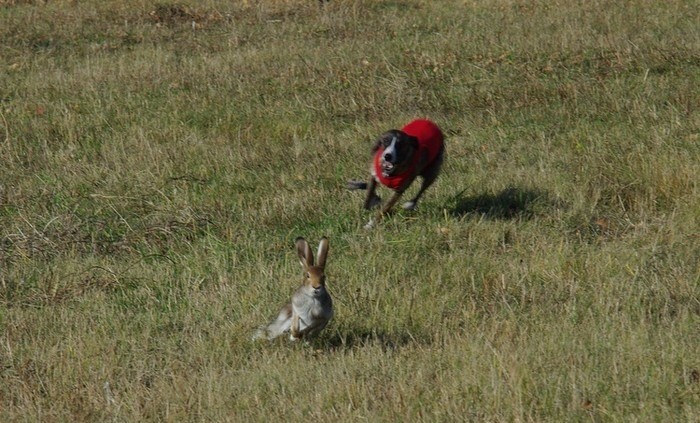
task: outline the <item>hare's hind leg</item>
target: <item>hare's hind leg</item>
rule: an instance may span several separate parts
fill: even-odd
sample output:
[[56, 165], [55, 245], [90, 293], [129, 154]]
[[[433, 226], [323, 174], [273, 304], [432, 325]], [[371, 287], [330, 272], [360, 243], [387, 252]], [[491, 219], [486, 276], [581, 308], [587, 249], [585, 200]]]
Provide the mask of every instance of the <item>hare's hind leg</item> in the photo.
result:
[[291, 304], [286, 304], [280, 311], [276, 319], [266, 327], [267, 339], [271, 340], [279, 336], [290, 329], [292, 321], [292, 309]]

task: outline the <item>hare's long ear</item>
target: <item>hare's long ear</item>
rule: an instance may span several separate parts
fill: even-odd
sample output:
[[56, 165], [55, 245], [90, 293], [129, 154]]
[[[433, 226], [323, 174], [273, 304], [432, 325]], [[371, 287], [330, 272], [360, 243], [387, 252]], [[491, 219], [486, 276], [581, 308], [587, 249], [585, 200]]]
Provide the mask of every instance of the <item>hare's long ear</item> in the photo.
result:
[[305, 239], [299, 236], [295, 241], [297, 252], [302, 266], [306, 269], [314, 265], [314, 260], [312, 252], [310, 247]]
[[329, 242], [326, 237], [322, 237], [319, 243], [317, 254], [317, 266], [323, 268], [325, 267], [329, 246]]

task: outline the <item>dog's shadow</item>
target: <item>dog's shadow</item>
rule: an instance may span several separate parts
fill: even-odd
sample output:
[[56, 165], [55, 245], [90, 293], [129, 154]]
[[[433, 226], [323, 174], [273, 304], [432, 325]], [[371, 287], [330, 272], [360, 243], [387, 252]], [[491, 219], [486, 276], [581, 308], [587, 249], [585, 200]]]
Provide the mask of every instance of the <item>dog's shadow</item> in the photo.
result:
[[487, 219], [500, 220], [523, 219], [529, 219], [536, 215], [538, 210], [550, 202], [547, 193], [539, 190], [511, 187], [503, 190], [495, 194], [486, 193], [468, 197], [462, 197], [463, 191], [458, 194], [454, 197], [455, 204], [452, 210], [452, 215], [456, 217], [473, 216], [480, 216]]

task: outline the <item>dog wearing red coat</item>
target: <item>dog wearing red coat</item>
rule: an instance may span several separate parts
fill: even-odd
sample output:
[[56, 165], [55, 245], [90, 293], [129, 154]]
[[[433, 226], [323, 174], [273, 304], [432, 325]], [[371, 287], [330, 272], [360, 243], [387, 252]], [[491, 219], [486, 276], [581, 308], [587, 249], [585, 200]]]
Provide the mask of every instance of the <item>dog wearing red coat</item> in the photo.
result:
[[[388, 214], [404, 193], [418, 176], [422, 176], [422, 184], [416, 195], [409, 201], [403, 204], [403, 209], [414, 210], [423, 194], [435, 181], [440, 171], [445, 156], [444, 137], [442, 131], [434, 122], [426, 119], [416, 119], [407, 124], [400, 130], [393, 129], [386, 132], [375, 142], [372, 151], [371, 176], [368, 183], [353, 181], [348, 182], [349, 189], [368, 189], [364, 204], [364, 209], [368, 210], [381, 204], [381, 199], [376, 193], [377, 185], [381, 184], [393, 190], [393, 195], [380, 209], [377, 220]], [[365, 227], [370, 228], [375, 224], [371, 219]]]

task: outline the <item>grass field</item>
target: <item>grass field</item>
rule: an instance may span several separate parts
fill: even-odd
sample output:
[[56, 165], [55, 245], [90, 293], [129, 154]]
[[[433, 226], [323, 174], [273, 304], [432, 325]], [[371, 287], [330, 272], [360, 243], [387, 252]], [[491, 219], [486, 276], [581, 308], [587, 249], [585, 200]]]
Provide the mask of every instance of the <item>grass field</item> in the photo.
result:
[[[333, 0], [321, 7], [316, 0], [49, 1], [0, 0], [0, 421], [509, 421], [700, 421], [700, 11], [695, 1]], [[442, 174], [416, 212], [398, 212], [371, 231], [363, 230], [362, 194], [345, 190], [345, 180], [367, 176], [371, 143], [380, 133], [421, 115], [437, 121], [447, 134], [447, 158]], [[322, 235], [329, 236], [328, 283], [337, 310], [333, 321], [312, 344], [249, 341], [256, 327], [271, 319], [302, 279], [292, 241], [304, 235], [314, 246]]]

